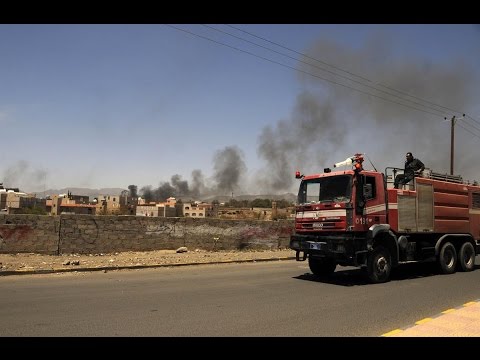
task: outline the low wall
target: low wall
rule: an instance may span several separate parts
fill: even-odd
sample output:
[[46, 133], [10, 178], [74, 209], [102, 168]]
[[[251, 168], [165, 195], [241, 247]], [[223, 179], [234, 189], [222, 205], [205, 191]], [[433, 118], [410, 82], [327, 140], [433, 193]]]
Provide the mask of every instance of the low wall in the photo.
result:
[[102, 216], [80, 215], [44, 216], [36, 215], [11, 215], [1, 214], [0, 219], [0, 253], [18, 253], [22, 252], [52, 254], [66, 254], [73, 253], [86, 254], [175, 249], [185, 245], [188, 249], [220, 250], [265, 249], [287, 248], [294, 224], [292, 220], [268, 221], [180, 218], [139, 217], [135, 216]]

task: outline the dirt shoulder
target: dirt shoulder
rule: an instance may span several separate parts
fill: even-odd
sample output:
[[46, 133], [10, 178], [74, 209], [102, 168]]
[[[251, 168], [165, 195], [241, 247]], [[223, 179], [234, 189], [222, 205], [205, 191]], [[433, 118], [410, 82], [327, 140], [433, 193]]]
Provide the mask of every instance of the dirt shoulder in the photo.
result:
[[295, 252], [290, 249], [268, 250], [218, 251], [214, 252], [196, 249], [196, 250], [178, 253], [174, 250], [162, 250], [142, 252], [123, 252], [108, 254], [89, 254], [47, 255], [30, 253], [0, 254], [0, 275], [12, 275], [16, 273], [57, 272], [70, 271], [108, 270], [127, 268], [138, 268], [160, 266], [214, 263], [242, 261], [262, 261], [288, 259], [295, 257]]

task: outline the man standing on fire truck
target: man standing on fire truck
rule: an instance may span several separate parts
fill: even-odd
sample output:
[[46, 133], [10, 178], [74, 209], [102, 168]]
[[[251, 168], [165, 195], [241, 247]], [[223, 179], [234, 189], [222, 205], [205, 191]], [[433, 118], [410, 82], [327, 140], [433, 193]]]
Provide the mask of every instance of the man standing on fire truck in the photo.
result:
[[398, 189], [399, 185], [404, 185], [413, 180], [414, 176], [420, 174], [425, 168], [424, 164], [418, 159], [414, 158], [411, 152], [406, 152], [406, 158], [404, 170], [404, 173], [396, 176], [394, 182], [394, 188]]

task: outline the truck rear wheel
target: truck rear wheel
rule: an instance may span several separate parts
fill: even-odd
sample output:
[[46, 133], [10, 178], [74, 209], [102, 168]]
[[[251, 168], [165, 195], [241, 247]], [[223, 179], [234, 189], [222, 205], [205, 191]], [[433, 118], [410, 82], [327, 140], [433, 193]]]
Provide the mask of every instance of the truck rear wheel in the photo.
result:
[[391, 254], [384, 246], [379, 246], [369, 253], [367, 260], [367, 271], [368, 277], [372, 283], [381, 283], [386, 282], [389, 280], [392, 267]]
[[335, 271], [336, 267], [337, 264], [331, 259], [324, 258], [326, 259], [313, 258], [309, 255], [308, 261], [311, 272], [315, 275], [320, 277], [324, 277], [330, 275]]
[[471, 271], [474, 269], [475, 265], [475, 251], [473, 245], [469, 242], [465, 242], [461, 247], [459, 251], [458, 257], [458, 261], [459, 269], [462, 271]]
[[446, 241], [442, 247], [439, 254], [438, 261], [442, 273], [447, 274], [451, 274], [455, 272], [457, 261], [457, 255], [456, 250], [452, 243]]

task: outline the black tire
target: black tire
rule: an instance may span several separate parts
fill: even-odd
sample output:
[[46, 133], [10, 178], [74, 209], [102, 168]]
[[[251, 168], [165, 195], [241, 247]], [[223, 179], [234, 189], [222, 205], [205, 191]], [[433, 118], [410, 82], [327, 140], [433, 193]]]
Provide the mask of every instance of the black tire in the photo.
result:
[[467, 271], [471, 271], [474, 270], [475, 266], [475, 250], [473, 246], [470, 242], [465, 242], [461, 247], [458, 254], [458, 264], [459, 270], [467, 272]]
[[321, 277], [325, 277], [330, 275], [335, 271], [336, 267], [337, 264], [331, 259], [325, 259], [313, 258], [309, 255], [308, 261], [311, 272], [316, 276]]
[[445, 242], [442, 247], [439, 254], [438, 259], [440, 270], [443, 274], [451, 274], [456, 271], [457, 257], [457, 253], [455, 248], [451, 242]]
[[392, 264], [391, 255], [388, 249], [382, 246], [378, 246], [372, 251], [368, 254], [367, 263], [367, 273], [369, 280], [373, 283], [383, 283], [389, 281], [392, 268]]

